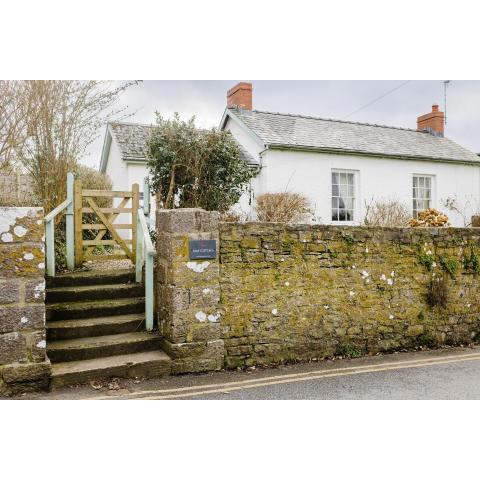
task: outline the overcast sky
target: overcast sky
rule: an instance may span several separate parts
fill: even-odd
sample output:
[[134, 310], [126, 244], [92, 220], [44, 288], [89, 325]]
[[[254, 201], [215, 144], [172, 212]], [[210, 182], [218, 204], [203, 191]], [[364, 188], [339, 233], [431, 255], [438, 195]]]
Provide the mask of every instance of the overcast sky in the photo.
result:
[[[441, 80], [431, 81], [375, 81], [258, 81], [241, 79], [253, 83], [253, 109], [330, 118], [372, 123], [411, 128], [416, 128], [416, 117], [431, 111], [431, 104], [436, 103], [444, 110], [444, 86]], [[154, 123], [156, 110], [167, 117], [178, 111], [184, 119], [195, 114], [199, 128], [218, 126], [226, 104], [226, 91], [235, 84], [237, 80], [225, 81], [145, 81], [127, 91], [120, 100], [133, 115], [126, 121], [144, 123]], [[480, 81], [452, 81], [447, 88], [447, 115], [446, 136], [476, 153], [480, 153]], [[88, 155], [83, 162], [98, 168], [105, 130], [103, 128], [97, 141], [92, 145]], [[397, 87], [401, 87], [365, 108], [361, 108]]]

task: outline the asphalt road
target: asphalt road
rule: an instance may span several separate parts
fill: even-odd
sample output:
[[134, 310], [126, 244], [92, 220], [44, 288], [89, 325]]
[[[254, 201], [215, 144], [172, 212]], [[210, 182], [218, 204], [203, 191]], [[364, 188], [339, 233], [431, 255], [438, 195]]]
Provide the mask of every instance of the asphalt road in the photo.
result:
[[198, 375], [187, 375], [140, 381], [124, 380], [106, 381], [100, 386], [84, 385], [56, 390], [48, 393], [27, 395], [21, 398], [50, 399], [185, 399], [193, 400], [210, 399], [234, 400], [317, 399], [480, 399], [480, 347], [470, 348], [454, 348], [424, 352], [404, 353], [363, 358], [326, 361], [268, 369], [257, 369], [247, 372], [216, 372]]
[[330, 400], [381, 399], [480, 399], [480, 359], [465, 362], [376, 372], [372, 373], [358, 373], [348, 376], [339, 376], [331, 378], [308, 379], [297, 383], [287, 383], [273, 384], [250, 389], [244, 389], [223, 394], [219, 393], [211, 394], [206, 393], [194, 398], [207, 399], [239, 399], [246, 400], [263, 399], [267, 400], [280, 399]]

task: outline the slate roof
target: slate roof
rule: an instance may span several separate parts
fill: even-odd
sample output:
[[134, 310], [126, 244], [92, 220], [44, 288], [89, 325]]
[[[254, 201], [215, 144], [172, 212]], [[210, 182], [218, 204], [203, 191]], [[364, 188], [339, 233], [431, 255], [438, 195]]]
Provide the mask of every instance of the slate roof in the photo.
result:
[[241, 120], [266, 146], [282, 148], [301, 148], [348, 153], [371, 154], [388, 157], [418, 158], [479, 163], [480, 159], [477, 155], [447, 138], [435, 136], [430, 133], [410, 129], [305, 116], [252, 110], [228, 109], [229, 113]]
[[[123, 160], [128, 160], [147, 161], [147, 142], [154, 125], [148, 124], [142, 124], [119, 122], [109, 123], [110, 130], [115, 138], [120, 149]], [[240, 156], [249, 164], [258, 164], [251, 155], [244, 149], [242, 145], [238, 144], [240, 151]]]

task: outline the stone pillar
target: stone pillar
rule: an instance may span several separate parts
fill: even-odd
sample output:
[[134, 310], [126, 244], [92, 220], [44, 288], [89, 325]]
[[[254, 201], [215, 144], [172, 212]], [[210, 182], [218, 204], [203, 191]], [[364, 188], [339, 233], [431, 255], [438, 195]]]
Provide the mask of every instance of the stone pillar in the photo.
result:
[[50, 363], [46, 355], [45, 302], [45, 281], [44, 276], [45, 266], [43, 208], [19, 208], [0, 208], [0, 395], [9, 394], [48, 388], [50, 374]]
[[[158, 209], [157, 214], [157, 306], [159, 330], [163, 337], [163, 349], [172, 359], [172, 373], [181, 373], [219, 370], [223, 367], [224, 349], [220, 321], [222, 312], [219, 307], [220, 297], [219, 270], [219, 247], [218, 212], [210, 212], [200, 209], [184, 209], [168, 210]], [[190, 240], [216, 240], [216, 258], [194, 260], [190, 258], [189, 244]]]

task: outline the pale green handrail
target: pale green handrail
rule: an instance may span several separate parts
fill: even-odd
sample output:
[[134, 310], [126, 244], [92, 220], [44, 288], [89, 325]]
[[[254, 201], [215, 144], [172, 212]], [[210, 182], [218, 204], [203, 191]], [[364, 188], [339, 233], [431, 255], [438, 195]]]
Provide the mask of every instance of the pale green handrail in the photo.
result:
[[150, 331], [153, 329], [154, 311], [154, 260], [156, 253], [152, 243], [147, 223], [154, 224], [149, 218], [150, 208], [150, 197], [148, 179], [144, 179], [143, 200], [143, 207], [138, 210], [137, 231], [136, 260], [135, 270], [136, 268], [136, 282], [142, 282], [143, 265], [145, 265], [145, 278], [144, 282], [145, 288], [145, 312], [146, 330]]
[[144, 281], [145, 289], [145, 311], [146, 329], [150, 332], [153, 328], [154, 306], [154, 286], [153, 284], [154, 260], [156, 253], [151, 240], [146, 220], [141, 207], [138, 213], [137, 241], [136, 256], [136, 282], [142, 282], [142, 275], [143, 265], [145, 265], [145, 277]]
[[46, 270], [48, 276], [55, 276], [55, 260], [54, 237], [54, 229], [55, 217], [65, 209], [67, 209], [66, 216], [66, 261], [68, 270], [73, 270], [74, 266], [74, 242], [73, 193], [74, 177], [73, 173], [67, 173], [67, 199], [46, 215], [44, 219], [46, 228], [45, 232], [46, 250]]

